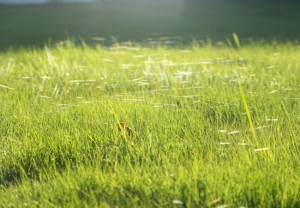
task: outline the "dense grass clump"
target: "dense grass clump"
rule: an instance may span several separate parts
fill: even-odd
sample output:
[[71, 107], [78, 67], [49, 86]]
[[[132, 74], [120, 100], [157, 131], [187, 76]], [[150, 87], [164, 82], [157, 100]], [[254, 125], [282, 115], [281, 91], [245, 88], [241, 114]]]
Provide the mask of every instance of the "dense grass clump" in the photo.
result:
[[225, 46], [193, 45], [184, 49], [167, 48], [163, 46], [152, 48], [142, 47], [132, 44], [128, 46], [116, 45], [111, 48], [78, 46], [67, 43], [52, 47], [2, 52], [0, 56], [0, 143], [0, 207], [134, 207], [214, 207], [218, 206], [247, 207], [300, 207], [300, 197], [300, 137], [300, 84], [300, 49], [298, 45], [288, 44], [249, 45], [237, 48]]

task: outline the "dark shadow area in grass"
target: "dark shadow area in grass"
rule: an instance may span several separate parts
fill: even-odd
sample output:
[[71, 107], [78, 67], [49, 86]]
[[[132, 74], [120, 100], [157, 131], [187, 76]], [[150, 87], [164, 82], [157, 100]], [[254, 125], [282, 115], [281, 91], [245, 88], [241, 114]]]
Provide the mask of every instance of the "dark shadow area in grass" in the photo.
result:
[[[88, 4], [62, 4], [56, 3], [37, 5], [20, 5], [16, 6], [0, 5], [0, 49], [4, 50], [10, 47], [17, 47], [40, 46], [46, 43], [62, 41], [69, 37], [81, 38], [90, 44], [110, 44], [115, 41], [149, 42], [160, 38], [170, 37], [180, 39], [180, 43], [185, 43], [195, 39], [201, 39], [206, 40], [208, 37], [214, 41], [223, 41], [236, 32], [242, 40], [249, 38], [256, 40], [271, 40], [275, 38], [280, 41], [299, 39], [300, 29], [298, 22], [300, 18], [300, 4], [294, 1], [282, 3], [278, 2], [256, 3], [250, 1], [238, 2], [229, 0], [226, 4], [219, 1], [148, 1], [139, 1], [135, 2], [129, 1], [102, 1]], [[172, 44], [172, 40], [167, 43]]]

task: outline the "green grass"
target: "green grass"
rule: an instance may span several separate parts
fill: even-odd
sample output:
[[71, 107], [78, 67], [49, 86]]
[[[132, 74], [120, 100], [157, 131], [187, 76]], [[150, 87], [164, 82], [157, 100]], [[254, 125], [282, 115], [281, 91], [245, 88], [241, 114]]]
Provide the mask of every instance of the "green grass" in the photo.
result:
[[[300, 122], [299, 74], [300, 47], [293, 44], [257, 44], [234, 46], [212, 46], [208, 43], [200, 46], [195, 44], [185, 48], [153, 47], [143, 47], [133, 44], [129, 46], [116, 45], [112, 48], [80, 46], [75, 46], [68, 41], [60, 45], [42, 48], [11, 50], [0, 54], [0, 207], [190, 207], [214, 207], [225, 205], [232, 207], [300, 207], [300, 159], [299, 144]], [[133, 137], [118, 129], [118, 122], [123, 122], [134, 131]]]

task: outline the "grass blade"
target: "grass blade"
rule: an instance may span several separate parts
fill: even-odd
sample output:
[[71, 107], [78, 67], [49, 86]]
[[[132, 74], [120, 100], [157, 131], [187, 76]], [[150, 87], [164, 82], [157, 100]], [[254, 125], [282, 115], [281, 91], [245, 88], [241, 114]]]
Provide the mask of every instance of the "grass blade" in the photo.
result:
[[256, 146], [258, 143], [257, 136], [253, 123], [250, 113], [250, 111], [246, 100], [245, 95], [244, 93], [241, 85], [239, 81], [239, 86], [240, 92], [242, 99], [243, 104], [247, 115], [248, 121], [249, 122], [252, 135], [255, 141]]

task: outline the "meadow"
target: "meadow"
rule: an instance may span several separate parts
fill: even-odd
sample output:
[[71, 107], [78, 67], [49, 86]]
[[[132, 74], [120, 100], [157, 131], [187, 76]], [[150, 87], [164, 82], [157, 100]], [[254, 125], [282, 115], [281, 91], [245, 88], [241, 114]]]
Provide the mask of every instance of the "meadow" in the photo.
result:
[[[92, 47], [85, 44], [74, 45], [71, 40], [38, 48], [11, 49], [0, 53], [0, 207], [300, 207], [300, 137], [300, 84], [300, 46], [293, 42], [264, 44], [256, 43], [241, 44], [236, 35], [226, 43], [194, 42], [187, 46], [175, 48], [163, 44], [146, 46], [133, 43], [115, 44], [109, 47], [99, 45]], [[121, 126], [121, 122], [125, 123], [126, 129]]]

